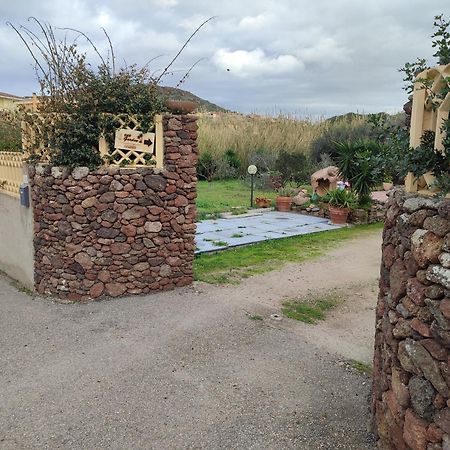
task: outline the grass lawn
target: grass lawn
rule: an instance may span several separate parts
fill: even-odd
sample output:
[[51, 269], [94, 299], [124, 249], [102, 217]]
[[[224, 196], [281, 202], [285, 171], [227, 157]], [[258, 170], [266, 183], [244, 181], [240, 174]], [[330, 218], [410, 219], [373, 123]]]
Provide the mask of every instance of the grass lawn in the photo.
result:
[[[197, 201], [198, 220], [203, 220], [207, 218], [215, 218], [219, 213], [228, 211], [245, 212], [250, 206], [250, 185], [244, 181], [238, 180], [222, 180], [213, 182], [201, 181], [198, 182], [197, 191], [198, 196]], [[267, 197], [275, 200], [276, 192], [272, 190], [254, 190], [254, 198], [259, 197]]]
[[348, 228], [342, 228], [335, 230], [281, 239], [266, 241], [248, 246], [229, 249], [212, 254], [202, 254], [197, 256], [194, 263], [195, 279], [206, 282], [219, 284], [224, 283], [237, 283], [243, 278], [277, 269], [287, 262], [301, 262], [321, 256], [345, 241], [360, 235], [382, 229], [383, 223], [367, 225], [361, 225]]

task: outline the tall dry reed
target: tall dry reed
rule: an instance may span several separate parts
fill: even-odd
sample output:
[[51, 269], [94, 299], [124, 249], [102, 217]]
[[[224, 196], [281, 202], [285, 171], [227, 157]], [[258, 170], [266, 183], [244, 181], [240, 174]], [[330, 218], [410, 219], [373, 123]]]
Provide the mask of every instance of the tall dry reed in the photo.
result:
[[308, 119], [299, 120], [288, 116], [269, 117], [252, 115], [246, 116], [234, 113], [220, 113], [213, 115], [200, 115], [199, 120], [198, 142], [201, 153], [207, 151], [216, 156], [222, 155], [226, 150], [231, 149], [237, 153], [244, 164], [248, 163], [250, 155], [254, 154], [257, 150], [267, 150], [277, 153], [281, 150], [309, 154], [311, 143], [319, 137], [331, 127], [339, 126], [356, 127], [362, 124], [365, 119], [359, 116], [332, 121], [323, 119], [316, 120]]

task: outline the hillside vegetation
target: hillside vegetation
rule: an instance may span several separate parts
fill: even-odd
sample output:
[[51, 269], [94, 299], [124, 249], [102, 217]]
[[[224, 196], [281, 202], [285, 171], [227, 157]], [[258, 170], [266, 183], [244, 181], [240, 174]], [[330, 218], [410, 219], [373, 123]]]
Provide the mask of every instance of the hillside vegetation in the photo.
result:
[[[232, 154], [239, 160], [241, 169], [252, 163], [261, 164], [270, 169], [276, 168], [274, 162], [280, 153], [304, 155], [304, 160], [319, 162], [322, 155], [333, 156], [333, 142], [352, 141], [362, 139], [373, 138], [376, 131], [367, 121], [367, 116], [352, 113], [327, 119], [312, 120], [307, 118], [299, 120], [288, 116], [269, 117], [265, 116], [243, 115], [232, 113], [217, 113], [219, 114], [200, 115], [199, 120], [198, 142], [202, 161], [202, 155], [212, 155], [215, 160], [222, 158], [225, 154]], [[399, 124], [404, 120], [404, 114], [389, 117], [391, 122]]]

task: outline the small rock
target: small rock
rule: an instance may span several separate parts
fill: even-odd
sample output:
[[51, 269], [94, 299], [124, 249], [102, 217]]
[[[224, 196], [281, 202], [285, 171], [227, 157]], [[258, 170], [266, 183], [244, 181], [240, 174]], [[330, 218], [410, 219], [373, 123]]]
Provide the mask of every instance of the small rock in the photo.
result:
[[97, 198], [95, 197], [89, 197], [82, 201], [81, 206], [85, 209], [93, 207], [97, 204]]
[[446, 319], [450, 320], [450, 299], [448, 298], [444, 298], [440, 303], [439, 307], [441, 312]]
[[427, 230], [418, 229], [413, 234], [411, 238], [411, 251], [415, 259], [420, 267], [426, 267], [430, 263], [436, 263], [440, 260], [438, 258], [441, 252], [443, 242], [442, 238]]
[[91, 258], [87, 253], [83, 252], [80, 252], [75, 255], [74, 260], [80, 264], [85, 270], [92, 268], [93, 264]]
[[72, 177], [76, 180], [80, 180], [88, 176], [90, 170], [89, 169], [88, 167], [78, 167], [74, 169], [72, 173]]
[[403, 209], [408, 212], [412, 213], [420, 209], [436, 209], [437, 205], [435, 201], [434, 200], [422, 197], [414, 197], [406, 200], [403, 205]]
[[450, 268], [450, 253], [441, 253], [439, 256], [439, 260], [441, 264], [444, 268]]
[[434, 217], [429, 217], [424, 220], [423, 227], [428, 230], [441, 237], [444, 237], [450, 230], [450, 220], [444, 218], [439, 216], [432, 216]]
[[408, 387], [410, 394], [411, 404], [416, 414], [421, 417], [427, 420], [430, 420], [434, 410], [433, 403], [435, 396], [435, 391], [432, 386], [430, 382], [421, 377], [413, 376], [409, 382]]
[[155, 233], [161, 231], [162, 227], [162, 226], [161, 222], [146, 222], [144, 226], [145, 231], [149, 232], [150, 233]]
[[90, 294], [91, 298], [95, 298], [93, 299], [100, 297], [104, 291], [104, 284], [101, 282], [97, 282], [99, 283], [95, 283], [90, 289]]
[[163, 177], [159, 175], [146, 175], [144, 178], [144, 182], [148, 187], [156, 192], [164, 191], [166, 187], [167, 183], [167, 180]]
[[449, 389], [441, 375], [438, 363], [434, 360], [425, 348], [411, 339], [407, 338], [405, 341], [405, 350], [415, 367], [420, 368], [426, 379], [430, 381], [436, 390], [444, 396], [449, 397]]
[[113, 297], [117, 297], [122, 295], [126, 292], [126, 288], [127, 289], [125, 284], [117, 283], [107, 283], [106, 285], [106, 289], [109, 295]]
[[415, 415], [411, 409], [407, 409], [405, 415], [405, 419], [403, 437], [407, 445], [413, 450], [426, 450], [427, 442], [427, 422]]
[[433, 265], [428, 268], [426, 276], [428, 280], [433, 282], [438, 283], [445, 287], [446, 289], [450, 289], [450, 270], [442, 267], [438, 265]]
[[142, 206], [134, 206], [130, 209], [128, 209], [122, 214], [122, 218], [126, 220], [130, 220], [137, 219], [146, 215], [148, 212], [147, 208]]
[[165, 264], [161, 266], [160, 271], [159, 273], [161, 277], [168, 277], [172, 272], [172, 270], [170, 266]]

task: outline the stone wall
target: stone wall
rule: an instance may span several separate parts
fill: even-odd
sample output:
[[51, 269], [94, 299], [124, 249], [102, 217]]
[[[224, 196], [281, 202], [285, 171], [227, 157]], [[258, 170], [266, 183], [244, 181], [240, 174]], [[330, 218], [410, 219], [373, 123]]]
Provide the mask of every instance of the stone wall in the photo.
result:
[[195, 232], [196, 165], [197, 161], [196, 130], [196, 119], [192, 116], [167, 117], [163, 119], [165, 150], [165, 169], [104, 167], [94, 171], [84, 168], [78, 168], [73, 171], [52, 167], [38, 167], [30, 171], [35, 227], [34, 249], [35, 255], [35, 285], [39, 293], [75, 301], [81, 301], [104, 296], [121, 296], [169, 289], [190, 284], [193, 279], [194, 240]]
[[450, 450], [450, 229], [450, 200], [437, 200], [404, 194], [403, 190], [396, 190], [388, 201], [384, 233], [379, 296], [376, 314], [376, 325], [372, 403], [379, 449]]

